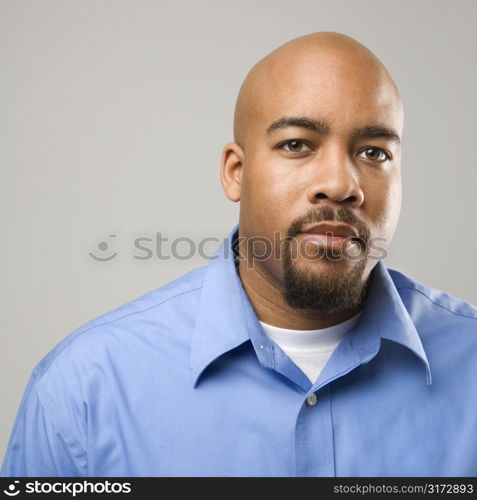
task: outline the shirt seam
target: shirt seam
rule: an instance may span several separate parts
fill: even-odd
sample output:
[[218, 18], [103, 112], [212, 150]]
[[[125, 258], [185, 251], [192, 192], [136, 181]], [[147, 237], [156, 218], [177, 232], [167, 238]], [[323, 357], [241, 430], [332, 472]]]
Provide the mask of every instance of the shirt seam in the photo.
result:
[[336, 448], [335, 425], [335, 421], [333, 417], [333, 403], [332, 399], [333, 399], [332, 393], [331, 384], [328, 384], [327, 386], [329, 401], [329, 409], [331, 425], [331, 434], [332, 448], [333, 470], [333, 476], [337, 478], [336, 455], [336, 451], [335, 446]]
[[397, 287], [398, 290], [407, 289], [409, 289], [419, 293], [426, 297], [426, 298], [434, 304], [450, 312], [455, 315], [472, 319], [477, 320], [477, 317], [466, 314], [460, 313], [453, 310], [446, 306], [435, 301], [428, 295], [424, 292], [416, 288], [408, 286], [403, 286], [401, 287]]
[[[87, 477], [88, 473], [88, 460], [87, 453], [80, 441], [73, 437], [66, 438], [63, 433], [58, 427], [55, 423], [55, 419], [51, 417], [50, 412], [54, 414], [57, 420], [61, 423], [63, 427], [66, 427], [56, 409], [52, 408], [53, 403], [49, 402], [48, 409], [42, 400], [39, 392], [36, 387], [33, 387], [32, 390], [36, 395], [38, 399], [38, 402], [42, 409], [45, 415], [50, 420], [51, 424], [55, 429], [61, 437], [70, 452], [69, 442], [79, 447], [85, 459], [85, 467], [83, 467], [78, 464], [77, 466], [81, 469], [85, 470]], [[77, 463], [73, 454], [70, 456], [75, 464]]]
[[181, 292], [172, 296], [166, 298], [158, 303], [140, 310], [128, 313], [121, 316], [117, 318], [95, 325], [93, 325], [81, 332], [61, 349], [59, 352], [55, 353], [55, 355], [48, 365], [37, 379], [36, 378], [34, 388], [49, 370], [53, 364], [61, 354], [83, 335], [96, 328], [102, 327], [136, 314], [142, 313], [159, 306], [163, 304], [172, 299], [188, 293], [193, 292], [202, 288], [202, 284], [201, 286]]

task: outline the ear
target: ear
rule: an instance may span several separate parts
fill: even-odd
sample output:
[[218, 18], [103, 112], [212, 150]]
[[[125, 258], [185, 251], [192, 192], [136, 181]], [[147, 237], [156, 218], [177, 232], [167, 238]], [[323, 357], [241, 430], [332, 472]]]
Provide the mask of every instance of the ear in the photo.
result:
[[230, 200], [235, 202], [240, 201], [241, 185], [243, 166], [244, 153], [240, 146], [236, 142], [232, 142], [225, 145], [222, 152], [220, 177], [222, 186], [226, 195]]

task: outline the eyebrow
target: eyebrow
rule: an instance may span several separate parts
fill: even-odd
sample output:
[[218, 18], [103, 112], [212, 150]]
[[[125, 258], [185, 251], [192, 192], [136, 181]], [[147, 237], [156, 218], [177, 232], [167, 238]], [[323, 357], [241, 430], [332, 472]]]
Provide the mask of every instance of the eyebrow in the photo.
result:
[[355, 130], [354, 136], [357, 138], [384, 138], [389, 140], [399, 145], [401, 142], [399, 135], [393, 130], [389, 128], [383, 126], [377, 125], [371, 125]]
[[275, 130], [290, 127], [298, 127], [320, 132], [326, 132], [329, 130], [329, 126], [322, 121], [307, 117], [282, 117], [274, 121], [266, 130], [266, 134], [269, 135]]
[[[266, 135], [270, 135], [276, 130], [291, 127], [297, 127], [319, 132], [325, 133], [329, 132], [330, 128], [324, 121], [304, 116], [296, 117], [288, 117], [284, 116], [274, 121], [266, 130]], [[400, 144], [400, 137], [394, 130], [380, 125], [369, 125], [355, 130], [353, 134], [354, 138], [384, 138], [396, 143], [396, 144]]]

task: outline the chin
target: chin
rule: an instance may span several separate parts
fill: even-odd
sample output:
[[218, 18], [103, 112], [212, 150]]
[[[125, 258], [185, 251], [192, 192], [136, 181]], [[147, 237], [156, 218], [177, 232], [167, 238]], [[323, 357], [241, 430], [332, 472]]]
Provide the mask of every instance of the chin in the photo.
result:
[[344, 311], [360, 305], [364, 299], [367, 285], [364, 275], [366, 267], [366, 258], [358, 261], [352, 261], [344, 259], [338, 260], [328, 260], [324, 258], [316, 261], [307, 260], [303, 262], [284, 260], [283, 265], [283, 272], [284, 298], [291, 307], [299, 309], [309, 309], [326, 313], [334, 313]]

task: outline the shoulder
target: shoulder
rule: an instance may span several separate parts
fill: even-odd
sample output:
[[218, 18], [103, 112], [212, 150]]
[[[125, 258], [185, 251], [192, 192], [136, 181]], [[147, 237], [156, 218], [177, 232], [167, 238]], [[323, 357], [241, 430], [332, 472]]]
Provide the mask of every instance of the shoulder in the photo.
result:
[[102, 358], [129, 352], [136, 345], [150, 341], [154, 342], [167, 341], [167, 331], [172, 325], [174, 331], [184, 331], [193, 319], [194, 311], [197, 306], [206, 265], [195, 269], [162, 286], [99, 316], [81, 325], [70, 333], [40, 360], [34, 369], [31, 378], [38, 382], [56, 364], [57, 372], [76, 370], [81, 371], [96, 362], [101, 362]]
[[425, 312], [428, 315], [433, 313], [442, 317], [448, 317], [456, 321], [463, 321], [477, 331], [477, 307], [473, 304], [469, 302], [438, 289], [425, 284], [415, 279], [404, 273], [391, 268], [387, 268], [390, 275], [405, 305], [411, 312], [416, 314]]

